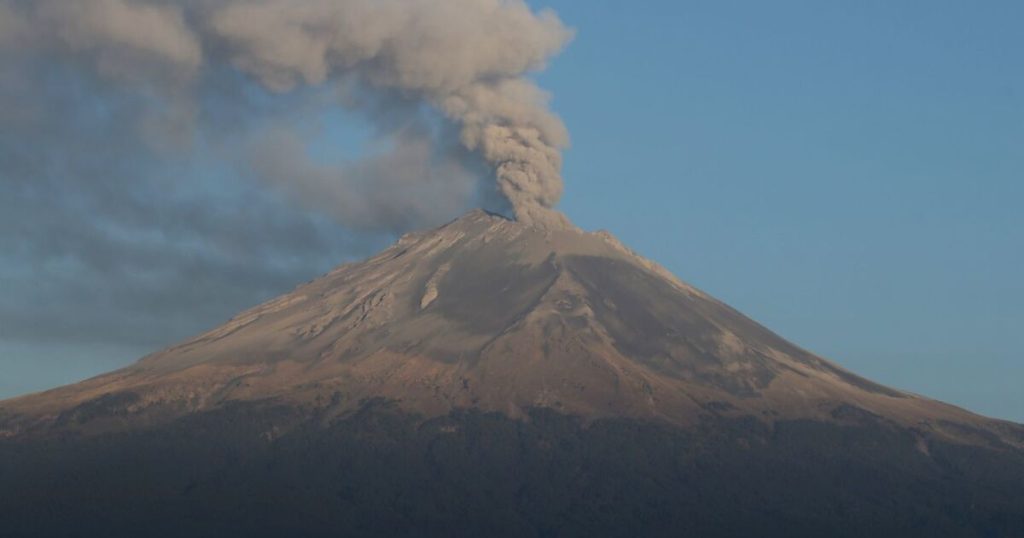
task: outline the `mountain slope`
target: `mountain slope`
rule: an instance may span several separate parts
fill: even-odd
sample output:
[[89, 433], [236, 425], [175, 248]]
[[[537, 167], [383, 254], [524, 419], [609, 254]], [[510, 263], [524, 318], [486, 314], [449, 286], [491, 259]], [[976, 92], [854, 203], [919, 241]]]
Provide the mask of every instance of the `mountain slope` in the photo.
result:
[[976, 441], [980, 430], [1013, 445], [1021, 445], [1012, 425], [981, 418], [954, 407], [875, 384], [797, 347], [629, 251], [607, 233], [586, 233], [572, 227], [536, 228], [477, 210], [437, 230], [404, 236], [397, 244], [365, 262], [346, 265], [285, 295], [243, 313], [222, 326], [119, 371], [72, 386], [3, 403], [0, 410], [15, 419], [9, 429], [30, 427], [107, 407], [119, 409], [118, 423], [131, 416], [176, 416], [240, 401], [278, 400], [331, 409], [332, 414], [348, 413], [369, 397], [393, 400], [407, 410], [434, 417], [456, 409], [473, 408], [520, 417], [533, 406], [590, 418], [623, 416], [692, 425], [703, 413], [754, 417], [770, 422], [780, 417], [837, 420], [848, 414], [872, 414], [937, 435]]
[[788, 536], [1024, 536], [1024, 428], [868, 381], [798, 347], [629, 251], [607, 233], [586, 233], [568, 225], [533, 227], [477, 210], [436, 230], [404, 236], [397, 244], [365, 262], [349, 264], [234, 318], [220, 327], [105, 376], [0, 404], [0, 536]]

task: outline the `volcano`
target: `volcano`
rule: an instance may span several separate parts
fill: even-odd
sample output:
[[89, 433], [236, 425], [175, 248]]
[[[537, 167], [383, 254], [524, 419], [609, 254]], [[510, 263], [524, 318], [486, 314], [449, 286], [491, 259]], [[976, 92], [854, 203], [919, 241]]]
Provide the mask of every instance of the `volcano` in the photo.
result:
[[584, 233], [561, 218], [541, 227], [478, 210], [435, 230], [410, 234], [369, 260], [346, 265], [232, 319], [220, 327], [112, 373], [53, 390], [0, 403], [0, 536], [128, 535], [173, 536], [823, 536], [1024, 536], [1024, 428], [867, 380], [798, 347], [626, 248], [607, 232]]

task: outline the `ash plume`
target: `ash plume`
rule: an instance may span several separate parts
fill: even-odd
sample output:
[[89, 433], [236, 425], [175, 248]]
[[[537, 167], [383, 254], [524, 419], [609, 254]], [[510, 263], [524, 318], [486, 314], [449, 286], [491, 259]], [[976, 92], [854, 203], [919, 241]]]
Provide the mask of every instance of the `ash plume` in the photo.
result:
[[[534, 220], [556, 204], [562, 192], [560, 151], [569, 143], [565, 125], [547, 108], [548, 96], [527, 78], [565, 45], [572, 35], [552, 11], [533, 12], [522, 0], [75, 0], [0, 0], [0, 45], [9, 52], [27, 48], [72, 61], [112, 83], [132, 86], [156, 102], [143, 121], [161, 142], [172, 133], [189, 135], [189, 123], [202, 120], [196, 100], [206, 89], [210, 71], [234, 69], [260, 82], [268, 91], [283, 95], [306, 86], [317, 87], [342, 81], [424, 104], [457, 127], [459, 144], [491, 167], [500, 191], [521, 220]], [[344, 192], [347, 181], [339, 181], [337, 190]]]
[[[548, 108], [549, 96], [529, 78], [573, 37], [553, 12], [531, 10], [523, 0], [0, 0], [0, 277], [11, 293], [0, 299], [0, 340], [79, 341], [86, 337], [115, 341], [130, 332], [133, 343], [161, 346], [334, 266], [339, 260], [368, 254], [398, 233], [439, 224], [474, 206], [513, 212], [524, 221], [561, 222], [551, 209], [561, 196], [560, 152], [569, 143], [565, 126]], [[369, 134], [363, 150], [347, 154], [333, 130], [353, 122]]]

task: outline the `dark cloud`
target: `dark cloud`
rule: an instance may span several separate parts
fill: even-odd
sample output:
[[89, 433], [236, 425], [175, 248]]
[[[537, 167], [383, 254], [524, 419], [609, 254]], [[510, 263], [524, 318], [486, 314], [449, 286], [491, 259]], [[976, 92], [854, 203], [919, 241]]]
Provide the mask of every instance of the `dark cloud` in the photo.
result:
[[[385, 230], [355, 233], [333, 219], [288, 202], [233, 171], [224, 146], [214, 151], [166, 151], [153, 145], [135, 129], [124, 128], [145, 114], [138, 96], [115, 89], [67, 64], [11, 62], [0, 65], [0, 99], [4, 103], [0, 136], [0, 279], [4, 292], [0, 297], [0, 341], [93, 342], [159, 346], [223, 320], [233, 313], [325, 271], [346, 258], [367, 254], [390, 237]], [[203, 129], [195, 135], [215, 140], [226, 135]]]
[[[0, 0], [0, 284], [0, 341], [97, 342], [153, 346], [171, 342], [323, 272], [345, 259], [364, 256], [401, 232], [441, 223], [474, 205], [513, 209], [522, 219], [542, 219], [561, 194], [560, 151], [569, 141], [563, 124], [547, 109], [547, 96], [527, 77], [570, 39], [571, 33], [552, 12], [533, 12], [522, 0], [72, 0]], [[365, 125], [369, 140], [358, 152], [322, 145], [338, 142], [329, 131], [339, 118]]]

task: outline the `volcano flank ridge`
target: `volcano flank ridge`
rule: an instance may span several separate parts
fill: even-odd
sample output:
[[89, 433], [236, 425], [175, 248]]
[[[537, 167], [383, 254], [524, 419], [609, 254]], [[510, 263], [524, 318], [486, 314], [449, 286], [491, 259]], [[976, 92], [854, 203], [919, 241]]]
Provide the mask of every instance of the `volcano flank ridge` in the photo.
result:
[[227, 323], [115, 372], [54, 390], [0, 402], [0, 503], [17, 515], [0, 520], [0, 536], [54, 536], [77, 532], [123, 535], [159, 527], [169, 536], [224, 535], [481, 536], [763, 535], [1024, 536], [1024, 427], [875, 383], [804, 350], [626, 248], [607, 232], [585, 233], [560, 216], [534, 226], [476, 210], [437, 229], [409, 234], [373, 258], [346, 265], [231, 319]]

